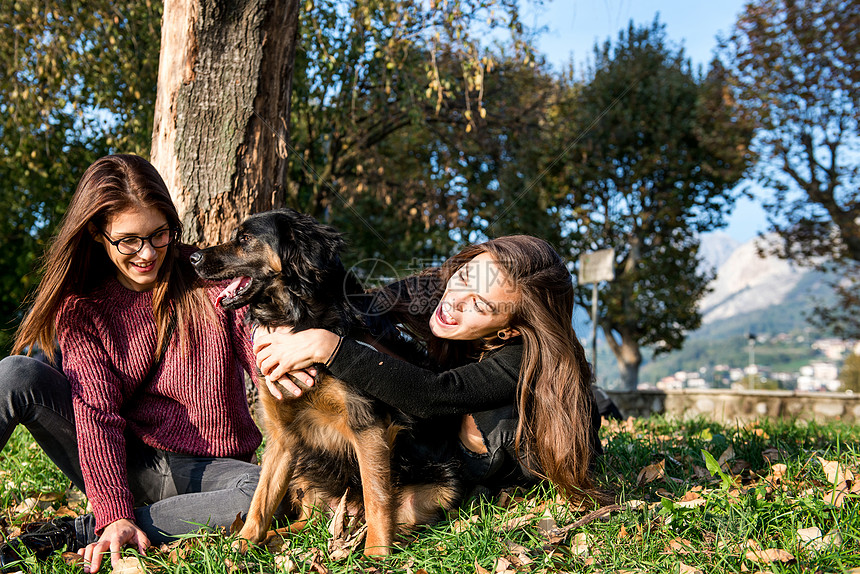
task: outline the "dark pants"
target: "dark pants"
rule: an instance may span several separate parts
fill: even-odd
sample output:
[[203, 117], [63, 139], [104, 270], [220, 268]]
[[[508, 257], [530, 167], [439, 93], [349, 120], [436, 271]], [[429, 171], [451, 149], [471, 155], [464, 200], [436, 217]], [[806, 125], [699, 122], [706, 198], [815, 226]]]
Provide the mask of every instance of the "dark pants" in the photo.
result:
[[[157, 450], [131, 438], [127, 445], [128, 482], [135, 499], [135, 521], [155, 545], [168, 542], [176, 536], [199, 530], [201, 526], [229, 528], [239, 514], [245, 516], [258, 481], [260, 466], [235, 459], [184, 455]], [[78, 454], [77, 438], [69, 382], [61, 372], [38, 360], [22, 356], [11, 356], [0, 361], [0, 448], [4, 447], [17, 424], [24, 425], [47, 455], [80, 490], [85, 490]], [[79, 543], [83, 545], [97, 541], [94, 516], [86, 515], [75, 520]]]

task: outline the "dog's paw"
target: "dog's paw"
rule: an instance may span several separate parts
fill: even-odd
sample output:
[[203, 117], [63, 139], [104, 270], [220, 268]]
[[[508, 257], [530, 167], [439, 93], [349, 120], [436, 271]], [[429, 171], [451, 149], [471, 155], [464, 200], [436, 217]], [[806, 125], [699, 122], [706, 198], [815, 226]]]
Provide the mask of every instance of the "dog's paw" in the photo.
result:
[[387, 546], [371, 546], [365, 545], [364, 555], [371, 558], [381, 559], [387, 557], [390, 553], [390, 548]]
[[250, 546], [249, 541], [243, 538], [238, 538], [231, 543], [231, 548], [239, 553], [243, 555], [247, 553]]

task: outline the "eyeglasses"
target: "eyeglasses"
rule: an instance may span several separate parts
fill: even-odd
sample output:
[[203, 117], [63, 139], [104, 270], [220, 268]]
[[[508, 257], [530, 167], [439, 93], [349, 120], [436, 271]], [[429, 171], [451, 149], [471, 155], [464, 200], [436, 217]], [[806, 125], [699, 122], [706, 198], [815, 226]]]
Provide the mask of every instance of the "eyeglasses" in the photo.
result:
[[143, 248], [144, 242], [149, 242], [152, 247], [156, 249], [165, 247], [171, 243], [175, 238], [177, 234], [177, 230], [173, 228], [163, 228], [146, 237], [134, 236], [128, 236], [118, 240], [112, 240], [103, 230], [101, 232], [108, 242], [114, 246], [120, 254], [127, 255], [133, 255], [139, 252]]

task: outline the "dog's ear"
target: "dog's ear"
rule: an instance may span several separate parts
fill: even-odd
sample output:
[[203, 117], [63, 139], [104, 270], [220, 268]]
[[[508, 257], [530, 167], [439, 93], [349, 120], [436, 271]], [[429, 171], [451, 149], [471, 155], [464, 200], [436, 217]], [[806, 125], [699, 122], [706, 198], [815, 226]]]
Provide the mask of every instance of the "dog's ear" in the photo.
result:
[[292, 271], [302, 282], [317, 283], [327, 278], [331, 272], [343, 273], [343, 268], [340, 258], [340, 253], [345, 244], [342, 234], [332, 227], [321, 223], [312, 217], [289, 209], [278, 210], [277, 224], [278, 230], [278, 245], [277, 250], [283, 263], [285, 272]]

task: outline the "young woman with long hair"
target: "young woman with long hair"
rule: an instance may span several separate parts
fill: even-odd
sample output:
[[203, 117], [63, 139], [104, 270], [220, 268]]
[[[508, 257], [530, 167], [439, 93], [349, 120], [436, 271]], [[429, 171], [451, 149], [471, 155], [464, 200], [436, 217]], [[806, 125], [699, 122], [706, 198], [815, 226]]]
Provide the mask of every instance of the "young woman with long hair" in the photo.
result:
[[591, 370], [572, 325], [574, 298], [571, 276], [559, 254], [544, 240], [522, 235], [503, 237], [468, 247], [438, 267], [389, 286], [381, 300], [397, 301], [389, 312], [412, 336], [427, 343], [430, 358], [440, 369], [428, 369], [382, 355], [365, 345], [319, 329], [293, 333], [287, 329], [257, 334], [255, 341], [257, 364], [270, 381], [292, 373], [309, 385], [312, 379], [296, 371], [324, 362], [333, 375], [420, 419], [447, 418], [465, 479], [476, 484], [496, 486], [547, 478], [570, 499], [581, 500], [596, 494], [588, 471], [596, 455], [602, 452], [597, 433], [601, 422], [591, 395]]
[[[239, 513], [247, 512], [260, 469], [250, 461], [262, 439], [247, 406], [243, 374], [254, 370], [250, 339], [242, 313], [228, 312], [213, 305], [220, 286], [202, 284], [187, 259], [194, 249], [178, 243], [181, 223], [162, 178], [148, 161], [133, 155], [113, 155], [99, 159], [86, 170], [45, 259], [42, 279], [30, 311], [18, 329], [13, 355], [0, 361], [0, 445], [5, 445], [17, 424], [24, 424], [48, 455], [74, 484], [86, 492], [94, 514], [43, 524], [0, 546], [0, 569], [21, 557], [24, 547], [39, 554], [70, 545], [84, 556], [88, 571], [97, 571], [106, 551], [117, 560], [121, 546], [132, 543], [140, 550], [204, 526], [229, 526]], [[47, 362], [17, 354], [38, 348], [43, 349]]]

